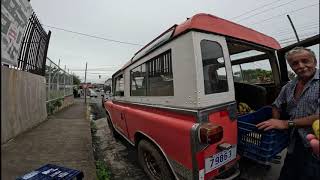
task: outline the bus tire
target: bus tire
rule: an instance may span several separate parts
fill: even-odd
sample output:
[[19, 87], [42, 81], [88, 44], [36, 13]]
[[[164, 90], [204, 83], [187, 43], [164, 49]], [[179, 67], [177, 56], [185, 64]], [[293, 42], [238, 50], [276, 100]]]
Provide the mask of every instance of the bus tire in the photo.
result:
[[155, 146], [151, 143], [145, 140], [141, 140], [138, 145], [138, 160], [141, 166], [151, 180], [169, 180], [174, 179], [174, 177], [169, 166], [168, 165], [165, 159]]

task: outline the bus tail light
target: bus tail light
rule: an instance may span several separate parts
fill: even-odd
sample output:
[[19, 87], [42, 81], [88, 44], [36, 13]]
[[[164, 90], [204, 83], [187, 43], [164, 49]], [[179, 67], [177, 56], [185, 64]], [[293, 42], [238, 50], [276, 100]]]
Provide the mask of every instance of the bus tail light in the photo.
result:
[[217, 125], [210, 123], [205, 123], [201, 125], [199, 129], [199, 139], [201, 143], [209, 144], [213, 144], [219, 142], [223, 137], [223, 130], [222, 126]]

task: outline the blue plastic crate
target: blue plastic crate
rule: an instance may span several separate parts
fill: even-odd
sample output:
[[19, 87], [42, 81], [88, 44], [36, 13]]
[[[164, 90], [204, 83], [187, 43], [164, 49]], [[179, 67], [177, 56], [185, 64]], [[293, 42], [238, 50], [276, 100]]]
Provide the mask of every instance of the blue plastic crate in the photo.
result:
[[273, 158], [285, 148], [287, 147], [288, 143], [289, 136], [287, 131], [273, 130], [265, 131], [256, 129], [256, 124], [269, 119], [272, 117], [272, 106], [266, 106], [254, 112], [238, 117], [238, 153], [243, 156], [261, 163], [266, 163], [270, 162]]
[[47, 164], [37, 169], [18, 178], [15, 180], [72, 180], [77, 179], [75, 180], [80, 180], [84, 177], [83, 172], [77, 170], [59, 166], [51, 164]]

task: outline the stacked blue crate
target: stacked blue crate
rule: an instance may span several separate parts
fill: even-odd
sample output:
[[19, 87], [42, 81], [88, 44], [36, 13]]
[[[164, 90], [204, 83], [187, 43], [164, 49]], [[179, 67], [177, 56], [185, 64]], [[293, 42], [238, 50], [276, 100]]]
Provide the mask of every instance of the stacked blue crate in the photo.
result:
[[77, 170], [59, 166], [51, 164], [47, 164], [37, 169], [18, 178], [15, 180], [72, 180], [77, 179], [75, 180], [80, 180], [84, 177], [83, 172]]
[[289, 136], [287, 131], [273, 130], [265, 131], [256, 129], [256, 124], [269, 119], [272, 117], [272, 106], [266, 106], [254, 112], [238, 117], [238, 153], [243, 156], [263, 164], [267, 164], [275, 158], [275, 156], [279, 153], [285, 148], [287, 147], [288, 143]]

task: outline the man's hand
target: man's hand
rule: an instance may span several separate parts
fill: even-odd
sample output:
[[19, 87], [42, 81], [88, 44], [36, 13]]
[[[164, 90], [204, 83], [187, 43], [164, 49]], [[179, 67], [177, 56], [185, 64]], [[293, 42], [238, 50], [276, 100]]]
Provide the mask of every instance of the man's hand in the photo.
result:
[[320, 143], [319, 145], [319, 141], [320, 140], [316, 139], [315, 135], [311, 134], [309, 134], [308, 133], [307, 138], [310, 144], [314, 154], [316, 154], [319, 158], [320, 154], [319, 148]]
[[288, 122], [284, 120], [274, 119], [269, 119], [269, 120], [262, 122], [256, 125], [257, 128], [260, 129], [264, 129], [264, 131], [266, 131], [272, 129], [288, 129]]

